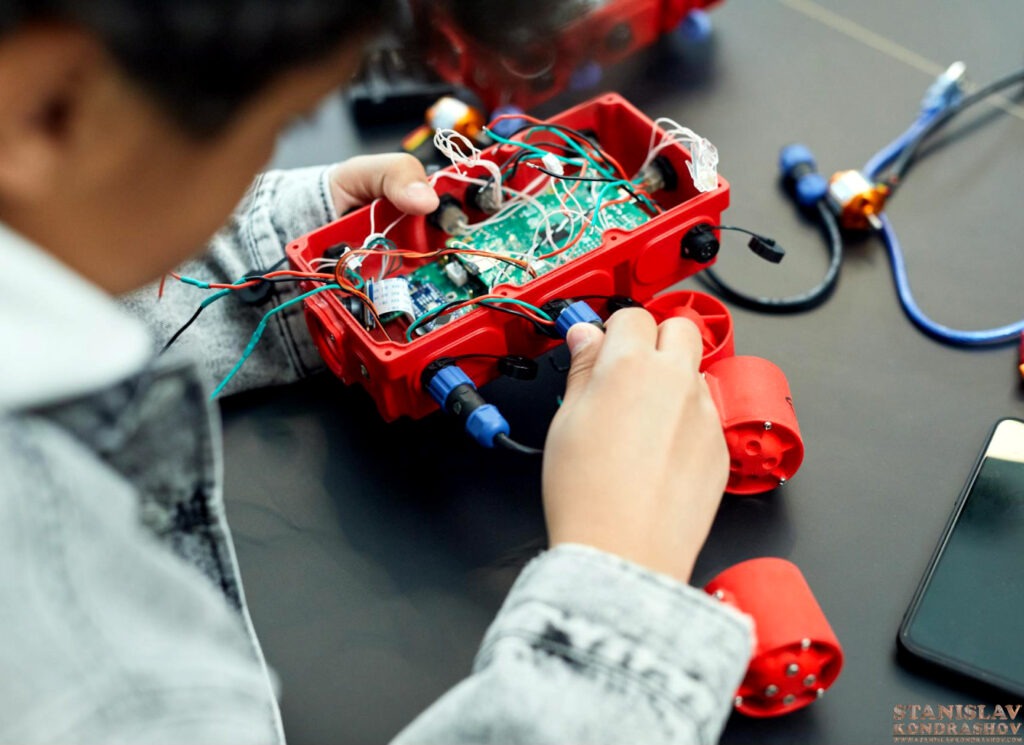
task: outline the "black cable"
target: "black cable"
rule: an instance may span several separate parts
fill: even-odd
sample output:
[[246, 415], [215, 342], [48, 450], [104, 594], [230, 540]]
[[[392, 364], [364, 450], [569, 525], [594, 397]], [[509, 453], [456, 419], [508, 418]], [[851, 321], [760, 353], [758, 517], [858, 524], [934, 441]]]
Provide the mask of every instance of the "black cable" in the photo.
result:
[[743, 292], [732, 287], [710, 268], [696, 275], [696, 279], [703, 285], [717, 292], [724, 298], [742, 307], [772, 313], [797, 313], [815, 308], [828, 298], [837, 284], [843, 255], [842, 241], [836, 217], [825, 200], [821, 199], [816, 204], [821, 227], [827, 239], [830, 262], [825, 274], [820, 283], [806, 292], [800, 294], [782, 297], [760, 297]]
[[505, 449], [527, 455], [543, 455], [543, 450], [524, 445], [512, 439], [503, 433], [498, 433], [494, 438], [494, 443]]
[[887, 170], [887, 175], [883, 180], [890, 188], [894, 188], [900, 184], [914, 162], [918, 159], [920, 148], [929, 137], [944, 126], [954, 117], [992, 95], [1024, 81], [1024, 67], [994, 81], [967, 96], [948, 108], [929, 123], [913, 141], [905, 147]]

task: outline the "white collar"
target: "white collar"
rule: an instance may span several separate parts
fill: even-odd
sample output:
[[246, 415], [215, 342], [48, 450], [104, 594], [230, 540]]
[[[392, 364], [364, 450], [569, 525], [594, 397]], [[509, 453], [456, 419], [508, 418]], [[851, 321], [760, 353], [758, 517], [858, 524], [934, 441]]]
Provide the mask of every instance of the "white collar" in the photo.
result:
[[152, 341], [144, 325], [125, 311], [108, 295], [49, 254], [0, 223], [0, 412], [52, 403], [80, 395], [114, 383], [140, 370], [152, 354]]

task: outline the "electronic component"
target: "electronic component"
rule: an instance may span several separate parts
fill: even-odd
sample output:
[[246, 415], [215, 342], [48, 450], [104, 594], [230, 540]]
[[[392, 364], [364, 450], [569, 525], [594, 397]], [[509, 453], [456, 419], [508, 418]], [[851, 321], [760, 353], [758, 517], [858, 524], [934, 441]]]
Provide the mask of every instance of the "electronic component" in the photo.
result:
[[413, 286], [410, 282], [411, 294], [410, 296], [413, 304], [415, 316], [420, 316], [447, 302], [444, 296], [435, 285], [426, 283]]
[[376, 307], [378, 315], [382, 322], [386, 322], [398, 316], [405, 316], [411, 321], [414, 317], [414, 304], [412, 300], [408, 279], [398, 277], [371, 282], [367, 284], [368, 295]]
[[779, 161], [780, 172], [784, 184], [798, 204], [803, 207], [811, 206], [827, 196], [829, 188], [828, 183], [818, 171], [816, 162], [809, 148], [799, 143], [795, 143], [784, 147], [780, 152]]
[[878, 231], [882, 227], [879, 216], [882, 212], [890, 189], [882, 184], [872, 185], [860, 171], [848, 170], [835, 173], [829, 183], [829, 200], [843, 227], [852, 230], [864, 230], [870, 228]]
[[427, 216], [428, 222], [443, 232], [450, 235], [464, 235], [468, 230], [468, 218], [458, 200], [449, 194], [442, 194], [440, 200], [440, 205], [434, 212]]
[[493, 404], [486, 403], [477, 391], [475, 384], [458, 365], [452, 364], [434, 370], [428, 367], [423, 376], [423, 385], [432, 398], [444, 409], [461, 420], [468, 434], [480, 444], [489, 448], [494, 447], [495, 437], [499, 434], [508, 435], [510, 429], [507, 421]]
[[565, 338], [570, 327], [578, 323], [588, 323], [604, 331], [604, 325], [599, 315], [584, 301], [577, 301], [566, 306], [558, 315], [556, 321], [556, 330], [561, 337]]
[[444, 267], [444, 271], [450, 281], [457, 287], [461, 288], [468, 282], [469, 276], [465, 267], [460, 261], [449, 261]]
[[467, 188], [466, 195], [467, 204], [471, 205], [485, 214], [492, 215], [498, 212], [501, 208], [500, 195], [500, 188], [494, 183], [489, 183], [484, 185], [476, 184], [472, 184]]
[[678, 187], [678, 176], [670, 161], [662, 155], [657, 155], [650, 163], [643, 167], [637, 176], [640, 188], [647, 193], [653, 193], [664, 190], [673, 191]]
[[689, 230], [683, 237], [681, 243], [681, 256], [701, 264], [706, 264], [716, 257], [721, 247], [712, 227], [706, 224], [700, 224]]

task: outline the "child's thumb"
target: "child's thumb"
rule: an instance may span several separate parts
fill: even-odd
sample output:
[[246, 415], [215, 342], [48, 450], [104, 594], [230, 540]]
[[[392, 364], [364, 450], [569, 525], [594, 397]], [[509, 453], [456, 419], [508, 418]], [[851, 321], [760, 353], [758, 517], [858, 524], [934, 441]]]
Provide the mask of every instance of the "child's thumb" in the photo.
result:
[[568, 330], [566, 339], [571, 355], [571, 366], [569, 371], [566, 385], [565, 402], [580, 394], [585, 387], [589, 379], [604, 339], [604, 331], [589, 323], [577, 323]]

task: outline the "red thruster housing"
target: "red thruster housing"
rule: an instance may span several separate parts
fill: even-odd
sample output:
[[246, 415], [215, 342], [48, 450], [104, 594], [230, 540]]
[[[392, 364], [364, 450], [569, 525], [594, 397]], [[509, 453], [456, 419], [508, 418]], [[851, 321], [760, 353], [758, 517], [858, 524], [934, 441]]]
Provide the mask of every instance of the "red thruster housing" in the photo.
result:
[[[562, 342], [538, 333], [528, 322], [482, 306], [408, 343], [402, 335], [389, 336], [378, 326], [369, 332], [345, 307], [340, 292], [323, 292], [305, 301], [305, 312], [312, 336], [329, 368], [345, 382], [362, 384], [374, 399], [383, 418], [389, 421], [403, 415], [418, 418], [438, 408], [420, 384], [422, 370], [436, 358], [474, 354], [539, 356]], [[608, 229], [600, 246], [523, 285], [500, 285], [492, 289], [496, 294], [541, 306], [551, 300], [588, 296], [625, 296], [647, 305], [656, 293], [707, 266], [681, 256], [681, 238], [701, 222], [717, 226], [729, 200], [729, 185], [722, 177], [714, 190], [700, 194], [693, 186], [688, 172], [689, 151], [675, 143], [662, 151], [680, 178], [675, 191], [661, 190], [654, 195], [664, 212], [632, 230]], [[552, 118], [551, 122], [594, 133], [602, 148], [620, 163], [627, 173], [634, 174], [645, 160], [655, 124], [620, 96], [608, 93]], [[360, 247], [368, 234], [392, 223], [401, 213], [384, 201], [351, 213], [287, 246], [287, 254], [294, 268], [309, 272], [327, 248], [343, 243]], [[387, 235], [400, 248], [423, 252], [442, 248], [447, 236], [422, 217], [404, 217]], [[497, 376], [494, 361], [477, 358], [460, 361], [460, 366], [480, 386]], [[466, 183], [440, 177], [436, 188], [465, 202]], [[511, 146], [491, 146], [482, 156], [501, 164], [516, 151]], [[532, 169], [521, 168], [508, 186], [521, 189], [536, 176]], [[487, 171], [479, 166], [466, 170], [469, 176], [487, 177]], [[487, 215], [469, 212], [471, 221], [482, 220]], [[414, 258], [405, 263], [410, 271], [418, 265]], [[366, 261], [367, 273], [375, 271], [371, 261]]]
[[702, 335], [704, 350], [701, 367], [720, 416], [730, 455], [730, 475], [726, 489], [729, 493], [747, 495], [768, 491], [785, 483], [799, 468], [803, 460], [804, 450], [789, 385], [783, 372], [768, 360], [750, 356], [734, 356], [733, 325], [728, 309], [717, 298], [700, 292], [680, 291], [665, 293], [652, 299], [646, 306], [659, 322], [674, 316], [686, 317], [696, 324]]
[[842, 668], [843, 653], [838, 640], [800, 570], [789, 561], [769, 557], [746, 561], [727, 569], [706, 585], [705, 591], [751, 616], [754, 621], [756, 644], [747, 673], [736, 695], [735, 705], [738, 711], [751, 717], [771, 717], [790, 713], [815, 701], [834, 683]]
[[445, 80], [473, 90], [490, 110], [507, 104], [529, 109], [572, 86], [575, 78], [590, 77], [587, 66], [606, 67], [654, 43], [658, 38], [676, 28], [689, 12], [711, 6], [721, 0], [593, 0], [575, 5], [565, 4], [568, 13], [554, 37], [521, 44], [514, 55], [499, 55], [491, 48], [477, 42], [467, 34], [434, 2], [419, 0], [415, 4], [421, 27], [430, 29], [427, 45], [428, 64]]

